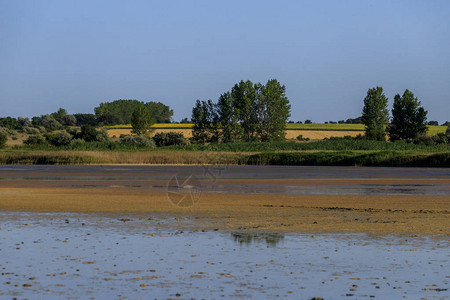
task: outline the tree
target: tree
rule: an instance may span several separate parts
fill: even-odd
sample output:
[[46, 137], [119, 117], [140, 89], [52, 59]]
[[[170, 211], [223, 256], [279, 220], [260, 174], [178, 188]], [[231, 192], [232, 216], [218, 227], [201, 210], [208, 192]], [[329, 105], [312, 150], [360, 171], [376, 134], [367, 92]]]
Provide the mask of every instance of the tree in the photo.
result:
[[232, 98], [235, 99], [236, 112], [240, 113], [239, 114], [239, 119], [243, 134], [243, 139], [246, 141], [252, 141], [256, 139], [255, 135], [257, 130], [258, 122], [258, 118], [256, 108], [257, 99], [257, 94], [259, 91], [261, 84], [254, 84], [250, 81], [244, 81], [242, 80], [232, 88], [231, 93]]
[[173, 110], [168, 106], [160, 102], [155, 102], [151, 101], [147, 103], [146, 104], [152, 113], [154, 120], [155, 123], [170, 123], [173, 115]]
[[191, 120], [193, 124], [193, 140], [198, 143], [205, 144], [208, 140], [208, 126], [209, 112], [206, 105], [205, 101], [200, 101], [198, 98], [192, 112]]
[[147, 133], [150, 129], [153, 123], [152, 115], [150, 110], [148, 106], [144, 105], [144, 103], [140, 103], [142, 104], [137, 107], [136, 107], [133, 113], [131, 118], [132, 132], [133, 133], [137, 135], [146, 135]]
[[192, 111], [192, 115], [191, 120], [194, 125], [193, 128], [193, 140], [199, 143], [206, 144], [204, 143], [219, 142], [218, 131], [218, 119], [217, 108], [215, 104], [210, 100], [204, 101], [197, 100], [195, 106]]
[[92, 126], [96, 126], [98, 124], [96, 116], [94, 114], [86, 113], [76, 113], [78, 114], [74, 114], [74, 116], [76, 119], [76, 123], [79, 127], [80, 126], [88, 124]]
[[275, 78], [267, 82], [265, 86], [261, 86], [261, 92], [259, 95], [257, 104], [258, 110], [258, 138], [262, 141], [272, 141], [283, 140], [285, 137], [286, 122], [290, 116], [290, 106], [289, 101], [285, 94], [285, 86], [280, 84]]
[[115, 100], [117, 101], [101, 103], [98, 107], [95, 108], [95, 114], [99, 123], [107, 125], [130, 124], [133, 112], [144, 103], [145, 107], [146, 105], [152, 113], [152, 115], [154, 122], [163, 123], [169, 123], [173, 114], [173, 110], [172, 110], [167, 106], [159, 102], [149, 102], [145, 103], [137, 100]]
[[84, 124], [86, 125], [82, 125], [81, 128], [80, 138], [86, 141], [86, 142], [90, 142], [97, 141], [97, 133], [96, 129], [92, 126], [88, 124]]
[[71, 114], [65, 114], [61, 119], [61, 121], [62, 125], [67, 126], [75, 126], [77, 122], [77, 120], [75, 116]]
[[377, 87], [368, 90], [367, 94], [364, 100], [364, 106], [362, 112], [362, 121], [365, 126], [365, 135], [367, 139], [372, 140], [377, 140], [382, 141], [386, 140], [386, 130], [385, 126], [389, 119], [389, 113], [387, 108], [388, 102], [388, 98], [384, 95], [382, 87]]
[[313, 122], [311, 120], [307, 119], [306, 121], [305, 119], [305, 124], [310, 124]]
[[421, 135], [426, 133], [427, 129], [426, 121], [427, 119], [427, 111], [421, 106], [421, 102], [415, 97], [413, 93], [406, 89], [401, 98], [399, 94], [395, 95], [394, 99], [394, 103], [392, 111], [392, 120], [389, 129], [390, 140], [394, 141], [396, 140], [413, 139]]
[[183, 118], [180, 122], [180, 124], [186, 124], [190, 123], [189, 119], [187, 118]]
[[57, 121], [62, 124], [63, 124], [63, 117], [67, 115], [67, 111], [65, 109], [61, 108], [60, 107], [58, 111], [51, 114], [55, 119]]
[[241, 138], [242, 134], [242, 130], [239, 124], [239, 111], [237, 107], [235, 99], [232, 96], [230, 92], [226, 92], [220, 96], [217, 105], [217, 109], [218, 119], [221, 131], [221, 141], [226, 143], [229, 142], [236, 142]]
[[192, 118], [194, 125], [193, 135], [195, 140], [202, 143], [209, 142], [234, 142], [241, 139], [248, 142], [255, 141], [268, 141], [284, 139], [286, 123], [290, 115], [290, 106], [289, 101], [285, 94], [285, 86], [280, 84], [276, 79], [268, 81], [265, 86], [260, 83], [253, 84], [251, 81], [242, 81], [234, 85], [230, 92], [223, 93], [219, 98], [216, 105], [210, 100], [206, 101], [208, 102], [197, 100], [196, 105], [193, 109]]
[[430, 121], [426, 124], [433, 126], [439, 126], [438, 121]]

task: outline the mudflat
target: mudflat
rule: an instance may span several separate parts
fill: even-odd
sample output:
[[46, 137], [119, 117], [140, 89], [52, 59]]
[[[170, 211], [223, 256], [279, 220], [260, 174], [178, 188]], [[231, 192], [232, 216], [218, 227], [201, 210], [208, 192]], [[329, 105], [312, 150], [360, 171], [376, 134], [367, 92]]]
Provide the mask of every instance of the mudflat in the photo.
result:
[[450, 184], [449, 170], [372, 168], [256, 167], [238, 167], [226, 168], [217, 173], [215, 169], [196, 167], [133, 166], [21, 167], [0, 168], [0, 210], [7, 211], [109, 213], [117, 215], [142, 215], [163, 214], [174, 218], [173, 227], [182, 229], [185, 224], [176, 221], [177, 215], [191, 219], [195, 227], [200, 230], [311, 232], [358, 232], [392, 234], [450, 234], [450, 196], [449, 192]]

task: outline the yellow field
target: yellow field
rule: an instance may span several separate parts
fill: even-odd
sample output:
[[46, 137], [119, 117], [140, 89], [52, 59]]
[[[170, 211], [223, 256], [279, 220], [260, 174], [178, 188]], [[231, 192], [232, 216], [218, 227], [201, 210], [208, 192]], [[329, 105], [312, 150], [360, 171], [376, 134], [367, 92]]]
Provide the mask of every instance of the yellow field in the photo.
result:
[[[350, 136], [354, 137], [360, 134], [364, 134], [364, 132], [358, 131], [337, 131], [315, 130], [286, 130], [286, 139], [295, 139], [298, 135], [302, 135], [304, 139], [305, 138], [309, 138], [311, 140], [318, 140], [326, 138], [335, 137], [339, 137]], [[172, 132], [183, 133], [184, 137], [188, 138], [192, 137], [192, 129], [156, 129], [149, 135], [153, 136], [159, 132]], [[110, 137], [115, 138], [119, 138], [121, 134], [127, 135], [131, 134], [131, 129], [109, 129], [107, 132]]]
[[[324, 137], [334, 136], [355, 135], [348, 132], [355, 131], [361, 133], [365, 128], [363, 124], [328, 124], [316, 123], [306, 124], [292, 123], [288, 123], [286, 125], [287, 135], [293, 136], [295, 133], [288, 134], [290, 130], [299, 131], [343, 131], [347, 132], [343, 135], [338, 133], [326, 134]], [[183, 124], [167, 123], [157, 123], [152, 126], [153, 129], [189, 129], [193, 127], [193, 124], [187, 123]], [[427, 134], [431, 136], [440, 133], [445, 133], [447, 126], [428, 126], [428, 132]], [[104, 128], [108, 130], [117, 129], [130, 129], [132, 128], [130, 124], [126, 124], [122, 125], [106, 126]], [[302, 132], [300, 132], [297, 134], [302, 134], [306, 137], [313, 138], [308, 136]], [[311, 134], [312, 137], [317, 135]], [[322, 132], [318, 135], [321, 136]]]
[[[155, 130], [151, 132], [150, 136], [154, 136], [156, 133], [163, 132], [173, 132], [182, 133], [186, 139], [192, 137], [192, 130], [190, 129], [179, 129], [173, 128], [175, 129], [155, 129]], [[107, 130], [108, 135], [113, 138], [119, 138], [122, 134], [126, 135], [130, 135], [131, 133], [131, 129], [111, 129]]]

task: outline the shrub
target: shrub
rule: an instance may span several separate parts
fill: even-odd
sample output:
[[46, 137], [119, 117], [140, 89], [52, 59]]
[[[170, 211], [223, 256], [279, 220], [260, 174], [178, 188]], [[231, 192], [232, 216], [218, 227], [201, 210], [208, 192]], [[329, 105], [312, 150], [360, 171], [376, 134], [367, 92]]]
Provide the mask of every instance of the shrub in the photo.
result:
[[24, 133], [31, 134], [38, 134], [40, 133], [39, 129], [32, 127], [28, 126], [24, 126], [22, 129]]
[[81, 131], [76, 128], [67, 128], [66, 131], [71, 135], [73, 139], [81, 139]]
[[0, 148], [5, 148], [6, 146], [7, 139], [8, 139], [6, 134], [2, 133], [0, 133]]
[[32, 146], [43, 145], [47, 143], [46, 139], [41, 135], [30, 135], [23, 143], [27, 145]]
[[121, 144], [122, 143], [130, 144], [142, 147], [155, 147], [155, 143], [154, 142], [152, 139], [145, 136], [125, 135], [121, 135], [120, 140]]
[[81, 129], [80, 138], [88, 142], [96, 141], [97, 139], [97, 130], [92, 126], [87, 124], [82, 126], [81, 125]]
[[82, 148], [83, 148], [86, 143], [86, 141], [82, 139], [73, 139], [70, 143], [71, 148], [75, 149]]
[[67, 132], [65, 131], [61, 131], [50, 137], [49, 141], [52, 145], [59, 146], [65, 146], [70, 144], [72, 140], [72, 136]]
[[97, 141], [101, 142], [110, 141], [110, 138], [106, 130], [102, 129], [97, 131], [96, 140]]
[[448, 144], [450, 141], [450, 137], [445, 133], [439, 133], [436, 135], [431, 137], [434, 143], [434, 144], [438, 145], [439, 144]]
[[11, 130], [5, 127], [0, 127], [0, 134], [2, 134], [7, 135], [5, 136], [11, 135]]
[[299, 141], [308, 141], [311, 139], [307, 138], [303, 138], [303, 135], [301, 134], [299, 135], [295, 138]]
[[51, 115], [47, 115], [49, 114], [42, 116], [41, 119], [42, 124], [48, 131], [52, 131], [60, 129], [63, 126]]
[[158, 134], [157, 132], [153, 138], [153, 140], [158, 147], [164, 146], [179, 145], [186, 145], [189, 143], [188, 142], [184, 137], [182, 133], [172, 132], [164, 133], [166, 132], [159, 132]]

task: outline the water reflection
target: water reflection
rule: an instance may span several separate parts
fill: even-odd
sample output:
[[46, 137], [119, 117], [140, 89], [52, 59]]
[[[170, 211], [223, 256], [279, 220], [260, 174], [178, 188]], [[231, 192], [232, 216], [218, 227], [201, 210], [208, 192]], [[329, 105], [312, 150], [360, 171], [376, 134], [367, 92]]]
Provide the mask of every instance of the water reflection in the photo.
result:
[[284, 239], [284, 235], [277, 233], [269, 233], [265, 232], [253, 233], [239, 232], [235, 232], [231, 234], [235, 242], [237, 242], [240, 244], [251, 245], [254, 243], [260, 243], [264, 242], [266, 243], [268, 247], [273, 247], [277, 246], [278, 243]]

